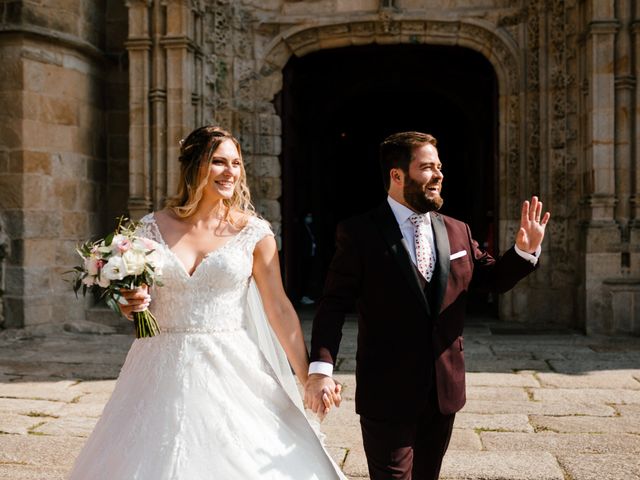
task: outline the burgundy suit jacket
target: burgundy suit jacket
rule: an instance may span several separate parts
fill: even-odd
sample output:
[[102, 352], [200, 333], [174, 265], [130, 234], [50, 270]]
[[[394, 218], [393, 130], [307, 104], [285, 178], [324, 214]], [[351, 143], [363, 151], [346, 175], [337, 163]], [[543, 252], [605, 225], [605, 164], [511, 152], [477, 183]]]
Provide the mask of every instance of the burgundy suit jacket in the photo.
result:
[[[437, 253], [437, 263], [428, 296], [422, 288], [419, 274], [412, 261], [393, 212], [386, 201], [379, 208], [338, 224], [336, 252], [329, 269], [323, 294], [313, 324], [311, 347], [311, 361], [322, 361], [334, 364], [337, 357], [345, 316], [355, 305], [359, 314], [356, 365], [356, 412], [365, 417], [382, 420], [413, 420], [425, 408], [430, 390], [435, 382], [440, 410], [445, 415], [462, 409], [465, 402], [465, 380], [463, 330], [467, 295], [472, 279], [497, 292], [507, 291], [536, 268], [512, 249], [496, 260], [481, 250], [472, 238], [467, 224], [438, 213], [431, 213]], [[463, 256], [450, 260], [450, 254], [466, 251]]]

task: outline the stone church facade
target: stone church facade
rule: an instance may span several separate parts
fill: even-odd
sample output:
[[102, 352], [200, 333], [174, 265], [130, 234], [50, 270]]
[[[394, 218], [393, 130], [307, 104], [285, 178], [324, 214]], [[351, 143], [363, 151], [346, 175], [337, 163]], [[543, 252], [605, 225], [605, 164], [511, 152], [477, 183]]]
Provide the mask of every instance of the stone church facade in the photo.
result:
[[497, 250], [505, 250], [513, 243], [522, 199], [539, 194], [553, 215], [543, 249], [543, 267], [499, 301], [498, 316], [502, 321], [540, 326], [560, 325], [597, 333], [640, 333], [640, 85], [640, 5], [631, 0], [144, 0], [109, 1], [65, 0], [52, 1], [4, 0], [0, 4], [0, 195], [1, 321], [4, 328], [60, 325], [65, 321], [90, 319], [94, 308], [75, 299], [61, 277], [76, 262], [74, 249], [79, 240], [106, 233], [116, 216], [127, 211], [134, 219], [161, 205], [176, 189], [178, 143], [194, 126], [216, 122], [240, 137], [256, 208], [285, 239], [289, 224], [282, 206], [290, 184], [285, 179], [283, 156], [289, 141], [287, 110], [278, 106], [288, 87], [286, 72], [290, 61], [323, 52], [379, 46], [470, 50], [489, 63], [495, 77], [495, 178]]

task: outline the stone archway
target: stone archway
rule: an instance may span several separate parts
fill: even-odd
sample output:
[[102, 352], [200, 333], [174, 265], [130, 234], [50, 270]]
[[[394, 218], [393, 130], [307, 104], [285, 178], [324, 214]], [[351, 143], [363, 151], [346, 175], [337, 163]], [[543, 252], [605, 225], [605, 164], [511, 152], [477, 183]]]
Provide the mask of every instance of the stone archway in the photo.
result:
[[[283, 33], [269, 44], [260, 71], [261, 94], [270, 102], [282, 88], [282, 70], [292, 55], [301, 56], [320, 50], [371, 44], [423, 44], [465, 47], [480, 53], [492, 64], [497, 78], [499, 130], [498, 135], [498, 169], [499, 219], [498, 234], [499, 248], [502, 252], [511, 245], [518, 225], [518, 216], [523, 187], [523, 149], [521, 143], [521, 125], [520, 116], [522, 99], [520, 92], [521, 77], [517, 65], [515, 48], [509, 38], [501, 35], [490, 25], [479, 22], [461, 22], [431, 21], [422, 19], [394, 21], [383, 16], [375, 20], [352, 22], [310, 27], [297, 27]], [[503, 318], [513, 318], [512, 298], [508, 295], [501, 300], [500, 313]]]

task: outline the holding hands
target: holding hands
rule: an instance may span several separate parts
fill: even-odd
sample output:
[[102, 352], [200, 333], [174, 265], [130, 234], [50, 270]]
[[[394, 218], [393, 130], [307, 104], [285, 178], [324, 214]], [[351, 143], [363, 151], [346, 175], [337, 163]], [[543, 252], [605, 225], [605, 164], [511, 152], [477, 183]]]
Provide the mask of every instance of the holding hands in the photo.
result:
[[546, 226], [550, 218], [550, 213], [546, 212], [542, 217], [542, 204], [536, 196], [532, 196], [531, 202], [527, 201], [523, 202], [522, 208], [520, 228], [516, 236], [516, 246], [522, 251], [533, 254], [540, 246], [543, 240]]
[[342, 386], [331, 377], [321, 374], [310, 374], [305, 384], [304, 399], [305, 406], [310, 409], [322, 420], [323, 420], [333, 406], [339, 407], [341, 402], [341, 394]]

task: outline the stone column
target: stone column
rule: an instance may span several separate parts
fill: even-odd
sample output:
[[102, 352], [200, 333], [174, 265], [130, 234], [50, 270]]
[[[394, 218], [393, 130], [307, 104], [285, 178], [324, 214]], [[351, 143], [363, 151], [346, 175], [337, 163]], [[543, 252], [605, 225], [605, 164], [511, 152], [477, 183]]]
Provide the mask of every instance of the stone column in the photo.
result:
[[[635, 11], [632, 12], [632, 21], [630, 25], [632, 50], [634, 57], [631, 63], [636, 81], [635, 95], [633, 96], [631, 114], [633, 118], [634, 131], [632, 132], [633, 152], [631, 167], [631, 176], [634, 180], [630, 201], [630, 215], [632, 219], [630, 241], [630, 245], [640, 245], [640, 90], [637, 83], [640, 76], [640, 2], [634, 2]], [[640, 262], [640, 253], [634, 253], [636, 262]]]
[[177, 159], [179, 155], [179, 141], [193, 129], [195, 117], [192, 102], [192, 94], [194, 90], [194, 61], [193, 54], [195, 47], [193, 40], [194, 26], [193, 15], [189, 2], [182, 0], [164, 0], [163, 4], [166, 5], [166, 35], [160, 40], [166, 54], [167, 122], [166, 126], [167, 184], [166, 195], [174, 195], [177, 190], [179, 171]]
[[149, 107], [150, 81], [150, 52], [152, 44], [150, 33], [150, 10], [153, 0], [127, 0], [126, 5], [129, 9], [129, 34], [126, 46], [129, 53], [129, 70], [130, 74], [129, 101], [130, 108], [129, 163], [129, 212], [133, 219], [138, 219], [151, 209], [150, 156], [150, 144], [149, 125], [150, 111]]
[[586, 75], [585, 81], [587, 88], [585, 107], [586, 122], [585, 143], [585, 164], [583, 182], [584, 267], [585, 309], [585, 328], [588, 333], [611, 331], [611, 305], [607, 290], [602, 283], [605, 279], [617, 276], [620, 268], [619, 244], [620, 240], [619, 230], [614, 217], [616, 201], [614, 158], [615, 154], [615, 82], [614, 67], [616, 34], [619, 29], [619, 23], [615, 16], [614, 0], [590, 0], [586, 6], [588, 24], [585, 31]]

